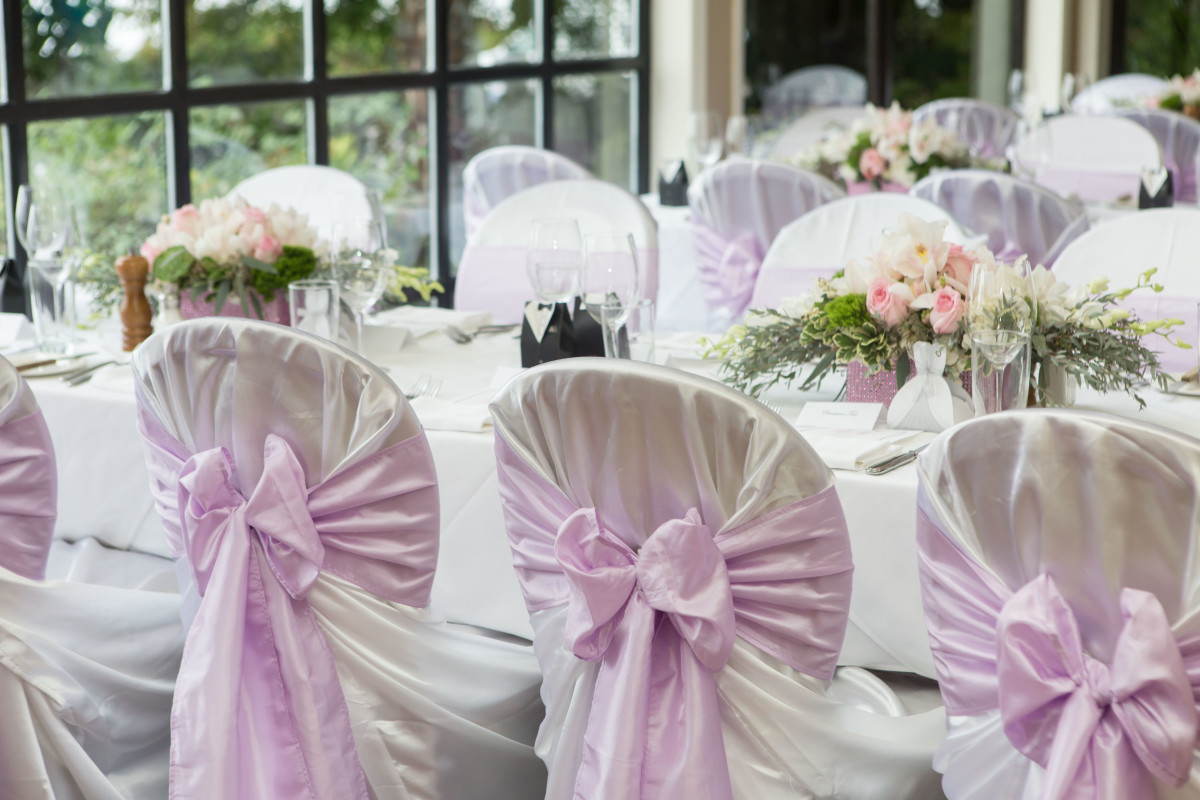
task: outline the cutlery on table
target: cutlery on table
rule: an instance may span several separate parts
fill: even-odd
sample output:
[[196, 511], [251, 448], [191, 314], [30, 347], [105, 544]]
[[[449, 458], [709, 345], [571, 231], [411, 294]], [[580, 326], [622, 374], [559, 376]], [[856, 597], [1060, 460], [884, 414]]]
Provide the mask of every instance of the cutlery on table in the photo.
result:
[[442, 385], [442, 381], [428, 374], [421, 374], [410, 390], [404, 392], [405, 397], [410, 400], [420, 397], [435, 397]]
[[517, 324], [506, 324], [504, 325], [488, 325], [479, 327], [473, 332], [469, 333], [453, 325], [446, 325], [444, 329], [445, 334], [452, 340], [460, 344], [468, 344], [481, 334], [492, 334], [505, 332], [517, 328]]
[[890, 472], [916, 460], [919, 454], [928, 444], [924, 444], [917, 447], [868, 466], [865, 471], [868, 475], [879, 476]]
[[71, 386], [77, 386], [87, 382], [92, 378], [97, 371], [104, 367], [117, 364], [118, 362], [114, 360], [107, 360], [66, 374], [61, 376], [61, 380]]
[[24, 363], [16, 366], [17, 372], [22, 372], [66, 362], [76, 361], [96, 354], [94, 353], [86, 353], [82, 354], [45, 359]]

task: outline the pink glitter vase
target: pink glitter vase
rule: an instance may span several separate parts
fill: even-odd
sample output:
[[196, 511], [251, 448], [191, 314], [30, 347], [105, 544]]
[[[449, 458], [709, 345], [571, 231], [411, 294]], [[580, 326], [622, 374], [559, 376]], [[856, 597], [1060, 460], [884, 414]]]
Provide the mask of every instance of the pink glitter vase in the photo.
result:
[[[192, 302], [190, 289], [185, 289], [180, 292], [180, 313], [185, 320], [211, 316], [257, 318], [253, 305], [247, 310], [243, 310], [240, 298], [231, 295], [226, 301], [219, 314], [215, 313], [215, 304], [202, 299]], [[285, 291], [276, 290], [275, 299], [269, 302], [260, 299], [264, 321], [285, 325], [290, 325], [290, 313]]]
[[[895, 370], [882, 370], [872, 373], [867, 366], [859, 362], [852, 362], [847, 365], [846, 400], [850, 402], [882, 402], [887, 409], [898, 390]], [[970, 371], [964, 371], [961, 375], [961, 383], [969, 395], [972, 387]]]

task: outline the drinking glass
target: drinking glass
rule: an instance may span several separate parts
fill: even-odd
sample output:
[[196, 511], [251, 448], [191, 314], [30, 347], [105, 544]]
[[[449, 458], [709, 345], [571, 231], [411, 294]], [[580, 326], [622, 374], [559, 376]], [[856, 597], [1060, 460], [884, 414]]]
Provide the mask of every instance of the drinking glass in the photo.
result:
[[1045, 171], [1051, 161], [1053, 146], [1052, 135], [1045, 121], [1039, 117], [1019, 122], [1017, 133], [1017, 146], [1018, 162], [1015, 166], [1023, 175], [1031, 180], [1037, 180]]
[[385, 240], [382, 225], [376, 219], [355, 219], [335, 222], [333, 227], [330, 262], [341, 292], [341, 298], [354, 313], [356, 328], [356, 348], [361, 355], [364, 350], [364, 316], [366, 311], [380, 299], [392, 274], [392, 264], [387, 257]]
[[720, 116], [711, 112], [692, 112], [689, 116], [689, 151], [694, 162], [698, 164], [701, 171], [716, 164], [721, 159], [724, 133]]
[[1014, 265], [976, 266], [971, 276], [969, 291], [967, 328], [972, 350], [973, 404], [977, 415], [1015, 408], [1023, 408], [1027, 402], [1030, 363], [1029, 352], [1030, 339], [1036, 318], [1036, 305], [1028, 261], [1021, 261]]
[[646, 298], [638, 298], [627, 304], [605, 305], [601, 307], [606, 331], [610, 325], [609, 316], [620, 315], [624, 320], [623, 326], [617, 325], [616, 357], [651, 363], [654, 363], [654, 301]]
[[62, 309], [62, 290], [68, 276], [63, 252], [70, 229], [67, 206], [59, 192], [52, 188], [35, 189], [30, 184], [19, 186], [14, 220], [17, 236], [28, 257], [31, 304], [40, 347], [50, 352], [67, 352], [70, 347], [70, 338], [65, 328], [65, 321]]
[[727, 121], [725, 132], [725, 149], [727, 155], [750, 155], [750, 141], [748, 121], [745, 115], [731, 115]]
[[306, 279], [292, 282], [289, 286], [289, 307], [292, 327], [315, 335], [336, 343], [339, 331], [340, 311], [339, 285], [336, 281], [321, 279]]
[[581, 237], [577, 221], [572, 218], [537, 219], [532, 223], [527, 254], [527, 273], [539, 302], [553, 304], [567, 301], [578, 294], [579, 278], [581, 267]]
[[629, 232], [590, 233], [584, 237], [584, 259], [581, 279], [583, 299], [589, 314], [605, 328], [605, 355], [618, 358], [619, 350], [617, 337], [628, 316], [629, 306], [639, 295], [639, 274], [633, 237]]

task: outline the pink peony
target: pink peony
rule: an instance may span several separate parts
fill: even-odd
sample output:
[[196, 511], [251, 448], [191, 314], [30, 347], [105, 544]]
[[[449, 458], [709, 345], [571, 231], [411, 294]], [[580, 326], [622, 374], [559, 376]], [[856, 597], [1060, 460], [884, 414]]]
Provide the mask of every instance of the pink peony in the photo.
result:
[[965, 312], [965, 308], [962, 295], [950, 287], [942, 287], [935, 292], [930, 313], [930, 323], [935, 334], [947, 334], [956, 331]]
[[170, 216], [172, 227], [177, 231], [193, 236], [196, 234], [199, 225], [201, 221], [201, 217], [197, 208], [191, 204], [187, 204], [172, 212]]
[[859, 169], [863, 176], [867, 180], [873, 180], [881, 176], [885, 170], [886, 166], [886, 162], [880, 152], [875, 148], [868, 148], [861, 154], [859, 162]]
[[253, 257], [263, 262], [272, 263], [278, 259], [282, 251], [282, 244], [277, 238], [268, 234], [264, 234], [259, 240], [252, 253]]
[[157, 257], [163, 252], [163, 248], [156, 245], [152, 245], [148, 240], [140, 247], [140, 253], [152, 266]]
[[267, 216], [264, 211], [256, 207], [251, 206], [244, 209], [244, 214], [247, 220], [252, 223], [261, 224], [265, 225], [267, 222]]
[[893, 287], [902, 286], [904, 284], [893, 284], [885, 278], [878, 278], [870, 284], [867, 294], [867, 308], [872, 314], [881, 319], [890, 328], [902, 322], [908, 313], [908, 305], [898, 294], [892, 291]]

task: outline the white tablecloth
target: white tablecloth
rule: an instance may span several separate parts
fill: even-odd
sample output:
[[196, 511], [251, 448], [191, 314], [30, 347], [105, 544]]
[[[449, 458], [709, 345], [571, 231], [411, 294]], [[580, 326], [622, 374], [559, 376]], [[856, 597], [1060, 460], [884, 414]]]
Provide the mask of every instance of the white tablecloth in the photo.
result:
[[[73, 389], [52, 378], [30, 381], [54, 438], [59, 468], [59, 516], [57, 537], [72, 540], [95, 535], [115, 545], [166, 556], [166, 547], [152, 503], [135, 420], [131, 380], [125, 367], [100, 376], [92, 383]], [[837, 486], [848, 520], [855, 562], [851, 623], [841, 661], [847, 664], [934, 674], [922, 617], [915, 548], [916, 468], [909, 466], [877, 478], [861, 472], [837, 471]], [[427, 430], [440, 481], [443, 539], [434, 592], [434, 609], [449, 619], [531, 638], [531, 632], [512, 569], [499, 503], [491, 432]], [[401, 386], [411, 386], [423, 372], [441, 377], [440, 399], [484, 403], [494, 394], [489, 385], [518, 368], [519, 356], [511, 334], [478, 337], [471, 345], [458, 345], [436, 333], [403, 350], [370, 353]], [[1139, 414], [1132, 398], [1081, 393], [1080, 408], [1132, 416], [1193, 435], [1200, 435], [1200, 399], [1146, 391], [1149, 408]], [[663, 337], [659, 358], [693, 371], [712, 373], [712, 366], [686, 356], [694, 336]], [[777, 391], [766, 397], [792, 419], [808, 398], [831, 399], [832, 391], [816, 396]]]
[[659, 282], [656, 321], [657, 330], [670, 331], [694, 331], [707, 330], [710, 323], [708, 307], [704, 300], [696, 265], [691, 224], [691, 213], [687, 206], [661, 206], [657, 194], [647, 194], [640, 197], [657, 222], [659, 253]]

